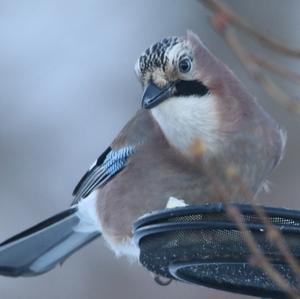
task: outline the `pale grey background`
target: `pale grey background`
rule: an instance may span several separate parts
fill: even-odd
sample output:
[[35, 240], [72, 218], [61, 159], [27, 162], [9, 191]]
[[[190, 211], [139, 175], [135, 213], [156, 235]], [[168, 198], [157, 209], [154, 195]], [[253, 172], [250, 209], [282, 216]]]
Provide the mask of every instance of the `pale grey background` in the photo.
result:
[[[286, 157], [272, 178], [272, 194], [263, 197], [273, 204], [300, 209], [299, 194], [299, 137], [300, 121], [276, 105], [250, 80], [223, 41], [207, 25], [207, 13], [196, 1], [168, 0], [134, 0], [130, 1], [72, 0], [0, 0], [0, 175], [1, 208], [0, 213], [0, 241], [67, 207], [71, 200], [72, 189], [85, 170], [104, 149], [140, 105], [141, 89], [134, 75], [133, 66], [137, 57], [148, 45], [167, 35], [183, 35], [188, 28], [198, 33], [209, 48], [235, 70], [238, 75], [259, 100], [287, 130], [289, 135]], [[116, 259], [103, 242], [98, 240], [67, 261], [62, 267], [40, 277], [15, 279], [0, 277], [0, 299], [71, 298], [131, 298], [238, 298], [242, 296], [177, 283], [165, 288], [157, 286], [147, 272], [137, 265], [131, 265], [124, 259]], [[233, 0], [227, 1], [261, 30], [268, 32], [290, 45], [300, 46], [300, 36], [299, 1], [265, 0]], [[274, 60], [283, 62], [299, 70], [299, 63], [268, 54]], [[285, 84], [287, 89], [299, 95], [299, 88]]]

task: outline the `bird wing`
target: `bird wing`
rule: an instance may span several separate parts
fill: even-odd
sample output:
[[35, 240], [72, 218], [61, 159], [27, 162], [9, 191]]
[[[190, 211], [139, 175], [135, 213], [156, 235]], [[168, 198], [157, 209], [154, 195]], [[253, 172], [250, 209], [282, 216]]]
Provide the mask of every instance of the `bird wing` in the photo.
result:
[[96, 189], [106, 184], [110, 180], [128, 164], [131, 156], [135, 154], [141, 144], [142, 144], [153, 135], [157, 134], [160, 129], [148, 111], [144, 110], [139, 110], [136, 114], [125, 126], [113, 142], [95, 162], [80, 180], [73, 192], [74, 199], [73, 200], [73, 204], [78, 203], [81, 199], [86, 197]]
[[89, 194], [106, 183], [125, 167], [127, 160], [134, 152], [136, 146], [132, 145], [128, 145], [122, 147], [118, 149], [107, 148], [104, 153], [99, 156], [99, 157], [81, 179], [75, 188], [73, 192], [74, 199], [72, 205], [78, 203], [82, 198], [86, 198]]

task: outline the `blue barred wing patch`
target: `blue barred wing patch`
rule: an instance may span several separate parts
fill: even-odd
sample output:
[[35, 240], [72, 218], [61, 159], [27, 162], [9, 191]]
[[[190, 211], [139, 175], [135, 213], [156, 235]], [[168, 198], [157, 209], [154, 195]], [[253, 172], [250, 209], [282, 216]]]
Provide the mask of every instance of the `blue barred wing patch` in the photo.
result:
[[130, 145], [117, 150], [113, 150], [109, 148], [100, 156], [83, 177], [75, 188], [73, 194], [74, 197], [73, 204], [77, 203], [81, 198], [85, 198], [92, 192], [96, 189], [102, 186], [110, 180], [114, 176], [126, 166], [127, 159], [134, 154], [136, 146]]

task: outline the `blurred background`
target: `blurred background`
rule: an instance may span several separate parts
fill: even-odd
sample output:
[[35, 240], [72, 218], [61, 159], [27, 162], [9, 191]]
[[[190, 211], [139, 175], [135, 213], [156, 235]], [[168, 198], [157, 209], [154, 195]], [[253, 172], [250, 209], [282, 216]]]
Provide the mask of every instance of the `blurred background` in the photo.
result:
[[[43, 0], [0, 0], [0, 202], [0, 241], [68, 207], [72, 199], [71, 194], [73, 188], [83, 173], [112, 140], [121, 128], [140, 106], [141, 89], [133, 71], [135, 61], [140, 53], [153, 42], [170, 35], [182, 35], [190, 28], [198, 34], [211, 51], [231, 67], [259, 101], [288, 131], [288, 142], [285, 158], [271, 179], [271, 194], [261, 196], [260, 200], [271, 205], [300, 209], [299, 190], [300, 163], [299, 159], [300, 143], [300, 120], [280, 107], [263, 92], [248, 76], [223, 41], [210, 27], [207, 20], [208, 12], [195, 0], [184, 1], [180, 0], [133, 0], [129, 1], [113, 0]], [[100, 238], [68, 260], [64, 265], [40, 277], [15, 279], [0, 277], [0, 299], [70, 298], [74, 299], [85, 298], [175, 298], [237, 298], [244, 297], [200, 287], [174, 283], [167, 287], [159, 287], [141, 266], [129, 263], [125, 258], [117, 259]], [[254, 0], [250, 1], [230, 0], [225, 1], [258, 28], [289, 45], [300, 46], [300, 21], [299, 16], [300, 4], [299, 0]], [[300, 64], [257, 48], [258, 52], [299, 71]], [[281, 79], [276, 79], [285, 89], [299, 95], [299, 87], [289, 84], [284, 84]]]

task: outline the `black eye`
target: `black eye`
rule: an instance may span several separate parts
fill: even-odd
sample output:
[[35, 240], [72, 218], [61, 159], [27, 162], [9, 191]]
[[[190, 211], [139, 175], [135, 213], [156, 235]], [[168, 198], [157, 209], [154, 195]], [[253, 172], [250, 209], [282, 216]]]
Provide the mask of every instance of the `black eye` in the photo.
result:
[[191, 59], [187, 57], [182, 59], [181, 59], [179, 63], [179, 71], [182, 73], [186, 73], [190, 71], [191, 67]]

